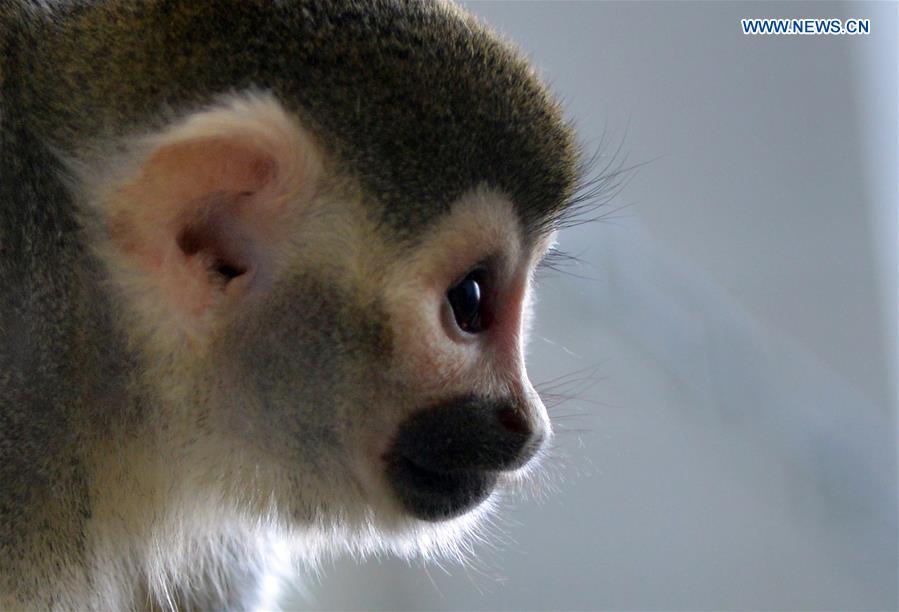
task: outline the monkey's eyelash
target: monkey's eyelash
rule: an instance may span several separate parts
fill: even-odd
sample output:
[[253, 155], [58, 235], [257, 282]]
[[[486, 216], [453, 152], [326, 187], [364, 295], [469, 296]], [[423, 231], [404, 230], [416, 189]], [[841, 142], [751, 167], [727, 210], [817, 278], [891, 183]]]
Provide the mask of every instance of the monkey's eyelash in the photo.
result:
[[597, 280], [593, 277], [574, 271], [575, 269], [592, 268], [591, 264], [580, 256], [568, 252], [552, 246], [538, 262], [536, 267], [538, 273], [546, 272], [559, 273], [580, 279], [591, 280]]
[[561, 271], [564, 266], [573, 262], [580, 263], [580, 259], [556, 247], [550, 247], [547, 251], [537, 263], [537, 269], [544, 270]]

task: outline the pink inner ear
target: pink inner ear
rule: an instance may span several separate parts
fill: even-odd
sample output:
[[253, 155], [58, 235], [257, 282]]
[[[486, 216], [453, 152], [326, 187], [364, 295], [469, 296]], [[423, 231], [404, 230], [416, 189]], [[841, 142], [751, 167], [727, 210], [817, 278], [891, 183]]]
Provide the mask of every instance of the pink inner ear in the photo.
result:
[[[114, 209], [110, 211], [109, 230], [113, 241], [158, 283], [166, 299], [177, 309], [191, 316], [199, 316], [208, 310], [225, 291], [234, 291], [236, 286], [244, 287], [260, 265], [259, 256], [271, 229], [276, 225], [280, 201], [275, 190], [268, 188], [273, 182], [277, 171], [276, 160], [257, 148], [237, 141], [213, 138], [166, 145], [152, 154], [135, 178], [118, 191]], [[240, 278], [245, 282], [231, 283]]]

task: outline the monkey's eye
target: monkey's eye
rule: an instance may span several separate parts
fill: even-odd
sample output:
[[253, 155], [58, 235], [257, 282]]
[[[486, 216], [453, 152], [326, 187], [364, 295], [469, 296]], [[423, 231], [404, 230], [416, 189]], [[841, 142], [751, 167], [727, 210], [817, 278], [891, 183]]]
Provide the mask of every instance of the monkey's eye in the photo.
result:
[[448, 291], [447, 297], [457, 324], [464, 331], [470, 333], [477, 333], [486, 329], [489, 322], [486, 316], [484, 305], [483, 287], [486, 274], [482, 267], [472, 271], [463, 279]]

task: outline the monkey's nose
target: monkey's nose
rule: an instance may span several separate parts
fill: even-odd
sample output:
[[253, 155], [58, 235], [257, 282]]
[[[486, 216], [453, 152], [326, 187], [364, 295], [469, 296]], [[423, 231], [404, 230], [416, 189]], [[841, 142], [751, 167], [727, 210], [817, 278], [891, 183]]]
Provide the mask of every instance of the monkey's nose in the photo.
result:
[[414, 414], [401, 424], [388, 456], [387, 476], [394, 490], [408, 512], [424, 520], [437, 521], [460, 515], [486, 499], [495, 486], [499, 473], [520, 468], [532, 458], [542, 443], [543, 435], [532, 426], [519, 408], [511, 402], [499, 402], [470, 397], [461, 397]]

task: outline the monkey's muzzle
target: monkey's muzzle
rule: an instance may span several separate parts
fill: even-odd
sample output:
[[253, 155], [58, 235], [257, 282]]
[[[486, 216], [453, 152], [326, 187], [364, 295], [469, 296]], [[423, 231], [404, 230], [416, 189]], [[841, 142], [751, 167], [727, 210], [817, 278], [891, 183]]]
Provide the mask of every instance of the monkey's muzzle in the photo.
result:
[[469, 396], [448, 401], [414, 414], [401, 424], [396, 438], [387, 456], [387, 475], [393, 489], [406, 510], [418, 518], [429, 521], [441, 521], [463, 514], [485, 500], [493, 490], [501, 473], [513, 471], [525, 465], [535, 454], [542, 444], [543, 437], [528, 421], [523, 410], [511, 402], [497, 402]]

